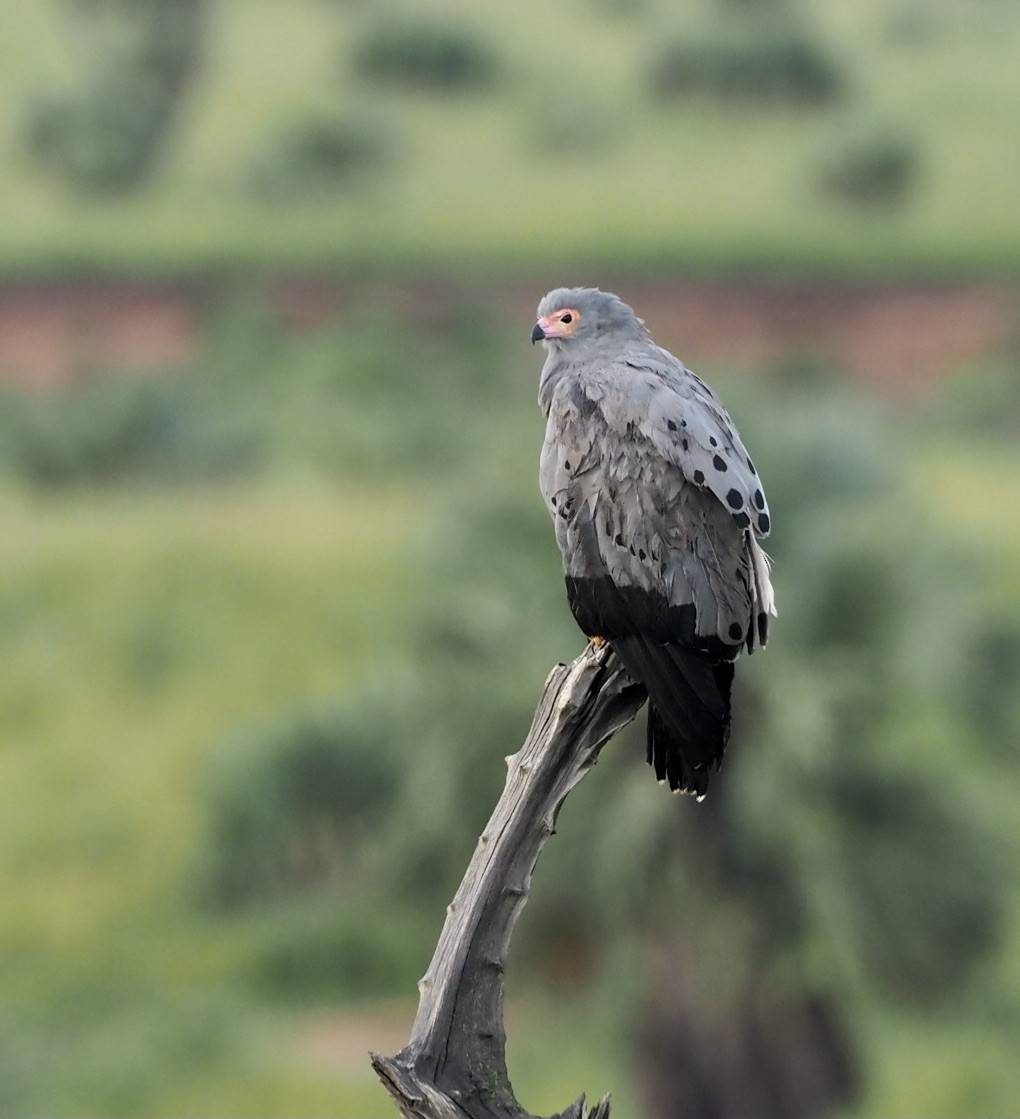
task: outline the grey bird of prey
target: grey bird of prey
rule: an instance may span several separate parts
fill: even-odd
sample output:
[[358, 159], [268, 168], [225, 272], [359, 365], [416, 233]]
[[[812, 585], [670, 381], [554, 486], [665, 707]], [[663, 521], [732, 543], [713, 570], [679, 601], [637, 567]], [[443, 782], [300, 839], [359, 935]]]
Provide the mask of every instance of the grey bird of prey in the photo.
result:
[[770, 617], [776, 613], [767, 557], [756, 541], [771, 531], [763, 485], [730, 417], [712, 390], [673, 355], [656, 345], [636, 314], [615, 295], [590, 288], [560, 288], [542, 298], [531, 337], [548, 351], [540, 379], [539, 402], [548, 420], [539, 477], [563, 558], [568, 600], [577, 623], [589, 637], [608, 641], [625, 668], [648, 692], [647, 760], [672, 790], [702, 797], [728, 743], [733, 663], [740, 651], [766, 645]]

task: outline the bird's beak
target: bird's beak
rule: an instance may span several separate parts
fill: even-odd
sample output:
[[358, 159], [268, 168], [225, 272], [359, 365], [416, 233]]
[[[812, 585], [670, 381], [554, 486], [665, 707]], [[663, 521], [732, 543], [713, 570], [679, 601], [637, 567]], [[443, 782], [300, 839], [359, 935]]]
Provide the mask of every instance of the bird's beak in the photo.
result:
[[537, 341], [557, 339], [566, 337], [571, 331], [561, 322], [558, 311], [539, 318], [531, 334], [532, 343]]

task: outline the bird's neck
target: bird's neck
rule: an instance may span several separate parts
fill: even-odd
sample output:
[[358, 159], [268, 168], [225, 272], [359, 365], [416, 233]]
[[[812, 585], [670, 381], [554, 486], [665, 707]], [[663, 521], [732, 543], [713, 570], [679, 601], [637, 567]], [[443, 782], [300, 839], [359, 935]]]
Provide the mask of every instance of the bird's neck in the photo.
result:
[[544, 415], [548, 416], [552, 403], [556, 388], [560, 381], [566, 368], [566, 364], [559, 349], [555, 347], [550, 347], [541, 372], [538, 399]]

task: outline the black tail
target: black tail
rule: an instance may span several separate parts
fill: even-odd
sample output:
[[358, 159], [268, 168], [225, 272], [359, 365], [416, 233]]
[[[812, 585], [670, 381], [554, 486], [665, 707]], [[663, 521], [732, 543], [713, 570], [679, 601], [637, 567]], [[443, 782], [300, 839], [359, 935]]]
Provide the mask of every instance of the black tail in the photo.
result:
[[648, 761], [653, 767], [658, 779], [668, 781], [670, 789], [700, 796], [706, 792], [710, 775], [719, 765], [728, 740], [730, 727], [730, 692], [734, 669], [731, 661], [714, 663], [677, 644], [660, 645], [640, 636], [636, 635], [612, 640], [613, 648], [630, 675], [643, 683], [649, 694], [648, 727]]

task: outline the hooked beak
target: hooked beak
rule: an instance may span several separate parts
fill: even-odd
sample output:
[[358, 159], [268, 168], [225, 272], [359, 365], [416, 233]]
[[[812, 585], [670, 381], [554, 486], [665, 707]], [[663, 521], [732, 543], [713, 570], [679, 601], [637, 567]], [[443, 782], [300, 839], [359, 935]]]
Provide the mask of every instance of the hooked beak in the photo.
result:
[[556, 312], [539, 318], [531, 334], [532, 343], [539, 341], [548, 340], [566, 337], [569, 331], [560, 320]]

